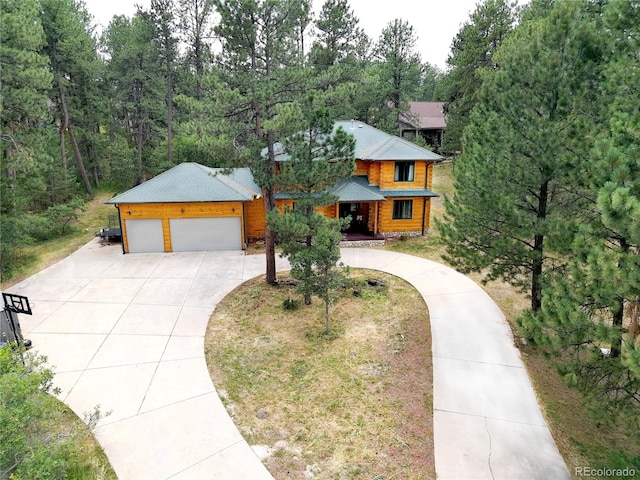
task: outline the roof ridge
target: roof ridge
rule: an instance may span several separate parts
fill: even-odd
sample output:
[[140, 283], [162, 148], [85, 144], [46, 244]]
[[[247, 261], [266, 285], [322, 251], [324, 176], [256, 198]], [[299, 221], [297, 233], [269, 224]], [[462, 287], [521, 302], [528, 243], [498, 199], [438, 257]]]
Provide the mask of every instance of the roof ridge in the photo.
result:
[[226, 170], [223, 168], [215, 168], [217, 169], [210, 168], [213, 170], [213, 174], [219, 181], [235, 191], [237, 193], [244, 195], [248, 195], [250, 200], [259, 194], [253, 191], [248, 187], [244, 185], [230, 176], [236, 173], [240, 169], [236, 168], [230, 168], [231, 173], [230, 175], [219, 173], [222, 170]]

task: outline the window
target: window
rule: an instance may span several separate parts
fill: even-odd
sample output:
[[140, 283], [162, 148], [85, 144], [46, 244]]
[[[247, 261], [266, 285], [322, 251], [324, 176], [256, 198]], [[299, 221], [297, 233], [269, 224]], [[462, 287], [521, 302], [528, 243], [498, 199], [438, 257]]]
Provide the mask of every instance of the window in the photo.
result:
[[394, 182], [410, 182], [414, 181], [415, 162], [395, 162]]
[[393, 219], [412, 219], [412, 212], [413, 200], [393, 200]]

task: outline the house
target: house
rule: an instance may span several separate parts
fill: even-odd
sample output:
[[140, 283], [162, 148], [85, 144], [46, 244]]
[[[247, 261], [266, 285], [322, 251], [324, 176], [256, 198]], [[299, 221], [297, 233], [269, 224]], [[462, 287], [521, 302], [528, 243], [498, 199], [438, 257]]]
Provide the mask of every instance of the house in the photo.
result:
[[444, 102], [409, 102], [409, 111], [401, 115], [400, 120], [400, 130], [402, 138], [410, 139], [415, 138], [419, 135], [430, 145], [438, 148], [442, 147], [444, 132], [446, 128], [446, 120], [444, 112]]
[[[120, 214], [124, 253], [242, 249], [250, 241], [263, 237], [266, 225], [264, 201], [250, 171], [244, 168], [228, 171], [203, 166], [196, 163], [183, 163], [106, 202], [115, 205]], [[422, 235], [429, 229], [430, 199], [436, 196], [431, 190], [433, 164], [442, 160], [440, 156], [398, 137], [387, 134], [373, 127], [357, 121], [344, 121], [335, 123], [335, 128], [341, 127], [354, 136], [356, 141], [355, 153], [356, 167], [352, 176], [339, 182], [331, 191], [339, 198], [337, 203], [323, 208], [321, 213], [331, 217], [353, 217], [349, 232], [380, 238], [404, 235]], [[281, 209], [286, 205], [292, 206], [293, 202], [284, 192], [276, 192], [276, 206]], [[276, 160], [280, 162], [287, 160], [287, 153], [280, 150]]]

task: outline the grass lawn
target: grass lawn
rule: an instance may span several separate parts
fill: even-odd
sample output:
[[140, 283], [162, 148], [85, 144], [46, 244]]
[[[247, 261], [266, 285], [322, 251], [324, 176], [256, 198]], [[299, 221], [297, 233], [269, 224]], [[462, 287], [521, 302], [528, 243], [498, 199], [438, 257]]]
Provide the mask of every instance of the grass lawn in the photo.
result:
[[[282, 305], [292, 294], [293, 286], [270, 287], [260, 277], [240, 286], [218, 305], [209, 324], [205, 342], [206, 357], [213, 380], [230, 414], [249, 443], [260, 448], [265, 457], [265, 464], [276, 479], [334, 479], [420, 479], [435, 478], [433, 454], [431, 337], [426, 305], [416, 290], [401, 279], [378, 272], [356, 270], [351, 272], [356, 286], [344, 289], [342, 297], [332, 309], [332, 336], [324, 337], [324, 306], [317, 298], [312, 305], [289, 310]], [[364, 279], [381, 280], [385, 286], [369, 286]]]

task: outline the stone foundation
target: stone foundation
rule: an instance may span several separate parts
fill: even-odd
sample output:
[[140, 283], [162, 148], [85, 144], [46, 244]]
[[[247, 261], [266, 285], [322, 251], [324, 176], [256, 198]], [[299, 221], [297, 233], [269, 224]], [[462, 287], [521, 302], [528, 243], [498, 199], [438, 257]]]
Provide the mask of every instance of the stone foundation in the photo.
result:
[[386, 241], [381, 239], [374, 240], [368, 240], [348, 241], [344, 241], [340, 242], [339, 247], [362, 247], [381, 246], [385, 246]]
[[415, 237], [422, 236], [422, 232], [420, 231], [412, 231], [410, 232], [387, 232], [381, 233], [379, 234], [383, 236], [386, 238], [399, 238], [403, 236], [410, 237]]

